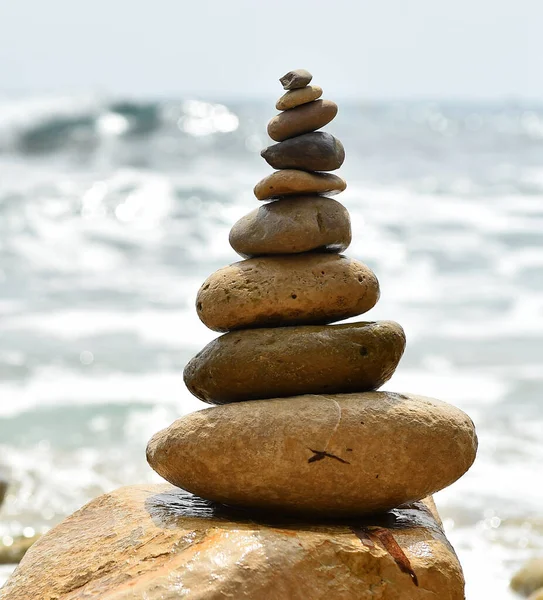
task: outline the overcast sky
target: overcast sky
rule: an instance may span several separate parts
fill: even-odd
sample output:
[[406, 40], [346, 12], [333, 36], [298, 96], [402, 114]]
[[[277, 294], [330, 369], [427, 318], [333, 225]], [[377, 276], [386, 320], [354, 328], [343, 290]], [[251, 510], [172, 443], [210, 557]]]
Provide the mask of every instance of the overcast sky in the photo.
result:
[[45, 0], [0, 0], [0, 92], [98, 91], [120, 95], [169, 96], [192, 92], [222, 96], [276, 96], [279, 76], [292, 68], [305, 67], [314, 73], [316, 83], [340, 96], [375, 98], [451, 97], [474, 98], [521, 97], [543, 99], [543, 0], [272, 0]]

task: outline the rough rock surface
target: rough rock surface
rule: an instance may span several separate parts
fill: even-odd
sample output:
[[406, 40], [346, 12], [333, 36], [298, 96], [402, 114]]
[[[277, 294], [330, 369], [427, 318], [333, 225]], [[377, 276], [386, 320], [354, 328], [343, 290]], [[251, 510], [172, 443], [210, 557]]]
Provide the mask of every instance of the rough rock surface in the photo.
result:
[[261, 257], [238, 262], [220, 269], [208, 277], [198, 292], [196, 303], [198, 316], [206, 326], [215, 331], [228, 331], [253, 327], [266, 327], [301, 324], [325, 324], [359, 315], [371, 309], [379, 299], [379, 285], [376, 277], [369, 267], [358, 261], [340, 255], [327, 253], [313, 253], [294, 255]]
[[301, 197], [290, 197], [263, 205], [240, 219], [231, 230], [229, 240], [233, 249], [245, 258], [253, 256], [298, 253], [316, 250], [335, 252], [343, 252], [351, 242], [351, 230], [349, 213], [342, 204], [326, 197], [316, 196], [303, 196]]
[[215, 404], [308, 394], [327, 394], [368, 391], [378, 388], [392, 376], [405, 349], [405, 335], [400, 325], [391, 321], [379, 321], [326, 326], [311, 326], [256, 329], [232, 332], [213, 340], [186, 365], [184, 373], [185, 382], [190, 392], [205, 402]]
[[431, 499], [401, 508], [373, 519], [335, 524], [304, 522], [260, 516], [215, 506], [169, 485], [140, 485], [122, 488], [97, 498], [69, 517], [43, 537], [29, 552], [0, 593], [0, 600], [217, 600], [228, 598], [241, 600], [462, 600], [464, 585], [462, 571], [454, 551], [447, 540]]
[[338, 112], [338, 107], [333, 101], [327, 100], [317, 100], [286, 111], [282, 112], [271, 119], [267, 127], [268, 134], [272, 139], [279, 142], [297, 136], [314, 131], [323, 127], [332, 121]]
[[275, 198], [286, 195], [313, 194], [323, 194], [332, 195], [340, 192], [346, 189], [346, 182], [341, 178], [335, 175], [326, 173], [312, 173], [305, 171], [290, 169], [279, 170], [261, 180], [254, 188], [254, 193], [258, 200], [266, 200]]
[[321, 87], [313, 85], [308, 85], [308, 86], [301, 88], [288, 91], [276, 101], [276, 109], [281, 111], [291, 109], [301, 105], [315, 100], [321, 97], [323, 92]]
[[228, 504], [293, 513], [335, 516], [352, 516], [388, 510], [408, 502], [416, 501], [453, 483], [467, 471], [475, 459], [477, 444], [473, 422], [460, 409], [440, 401], [420, 396], [382, 392], [370, 392], [359, 394], [311, 395], [217, 406], [186, 415], [153, 437], [148, 444], [147, 455], [150, 466], [168, 481], [207, 499]]
[[337, 169], [342, 165], [345, 158], [345, 151], [340, 141], [330, 134], [325, 132], [313, 132], [298, 136], [270, 146], [262, 151], [261, 155], [269, 165], [276, 169], [298, 169], [310, 171], [331, 171]]
[[518, 593], [527, 596], [543, 587], [543, 557], [535, 558], [527, 562], [513, 577], [511, 581], [511, 588]]
[[312, 78], [312, 74], [304, 69], [297, 69], [287, 73], [279, 80], [285, 90], [291, 90], [305, 87], [311, 82]]

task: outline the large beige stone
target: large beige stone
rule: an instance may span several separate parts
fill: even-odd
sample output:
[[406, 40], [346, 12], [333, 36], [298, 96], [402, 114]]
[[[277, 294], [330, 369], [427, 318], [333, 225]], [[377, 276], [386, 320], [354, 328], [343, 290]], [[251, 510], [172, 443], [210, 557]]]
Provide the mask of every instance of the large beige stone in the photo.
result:
[[351, 230], [349, 213], [343, 205], [330, 198], [318, 196], [303, 196], [286, 198], [265, 204], [241, 218], [231, 229], [229, 239], [231, 247], [243, 257], [277, 254], [288, 254], [305, 252], [315, 250], [335, 252], [343, 252], [351, 242]]
[[190, 392], [205, 402], [219, 404], [239, 401], [309, 394], [360, 392], [376, 389], [385, 383], [393, 374], [405, 348], [405, 335], [400, 325], [391, 321], [380, 321], [327, 326], [311, 326], [255, 329], [232, 332], [213, 340], [186, 365], [184, 373], [185, 382]]
[[513, 577], [511, 581], [511, 588], [515, 591], [525, 596], [528, 596], [543, 587], [543, 557], [534, 558], [527, 562]]
[[321, 194], [334, 195], [346, 189], [346, 181], [335, 175], [327, 173], [314, 173], [292, 169], [284, 169], [275, 172], [258, 182], [254, 189], [255, 196], [260, 200], [266, 200], [289, 195], [312, 194]]
[[94, 500], [49, 532], [30, 551], [0, 593], [1, 600], [207, 600], [463, 600], [464, 581], [460, 565], [442, 530], [431, 499], [411, 505], [376, 519], [343, 524], [303, 523], [277, 517], [267, 519], [221, 509], [168, 485], [143, 485], [123, 488]]
[[335, 117], [338, 111], [338, 107], [333, 101], [327, 100], [316, 100], [314, 101], [280, 113], [271, 119], [267, 127], [268, 135], [274, 140], [280, 142], [284, 140], [320, 129], [332, 121]]
[[238, 403], [214, 407], [186, 415], [153, 437], [148, 444], [147, 457], [152, 468], [170, 482], [207, 499], [228, 504], [295, 513], [334, 516], [354, 516], [391, 509], [408, 502], [416, 501], [453, 483], [468, 470], [475, 458], [477, 443], [473, 422], [461, 410], [443, 402], [420, 396], [381, 392], [359, 394], [313, 395]]
[[309, 85], [302, 88], [294, 89], [287, 92], [276, 101], [276, 110], [286, 110], [294, 108], [298, 106], [315, 100], [321, 97], [323, 92], [321, 87], [313, 85]]
[[198, 293], [196, 303], [198, 316], [207, 327], [216, 331], [226, 331], [251, 327], [266, 327], [301, 324], [328, 323], [359, 315], [371, 309], [379, 299], [379, 285], [376, 277], [369, 267], [358, 261], [341, 255], [326, 253], [313, 253], [309, 254], [260, 257], [238, 262], [220, 269], [207, 278]]

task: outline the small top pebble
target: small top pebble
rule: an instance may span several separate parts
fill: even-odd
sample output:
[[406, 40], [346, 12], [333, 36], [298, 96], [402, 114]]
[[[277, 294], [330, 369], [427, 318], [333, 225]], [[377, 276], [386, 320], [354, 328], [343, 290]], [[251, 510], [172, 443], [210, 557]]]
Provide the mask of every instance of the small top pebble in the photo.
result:
[[312, 79], [312, 74], [304, 69], [298, 69], [289, 72], [280, 78], [280, 82], [285, 90], [289, 90], [302, 88], [308, 85]]

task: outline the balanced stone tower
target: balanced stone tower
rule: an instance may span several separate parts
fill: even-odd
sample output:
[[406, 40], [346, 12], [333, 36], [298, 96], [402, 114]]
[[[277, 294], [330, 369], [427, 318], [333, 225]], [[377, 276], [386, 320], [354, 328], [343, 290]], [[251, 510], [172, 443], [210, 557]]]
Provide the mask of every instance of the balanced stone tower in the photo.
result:
[[320, 99], [322, 88], [310, 84], [311, 73], [296, 69], [280, 79], [286, 92], [275, 104], [281, 112], [268, 123], [268, 135], [277, 142], [261, 152], [263, 157], [276, 171], [259, 182], [253, 191], [258, 200], [269, 201], [239, 220], [230, 231], [230, 245], [245, 259], [217, 271], [206, 280], [197, 295], [196, 308], [200, 318], [210, 329], [226, 333], [208, 344], [185, 368], [184, 377], [189, 390], [202, 401], [221, 406], [187, 415], [153, 437], [148, 446], [148, 462], [165, 479], [202, 497], [226, 504], [293, 514], [351, 517], [393, 509], [403, 504], [419, 500], [451, 484], [467, 471], [476, 456], [476, 438], [472, 422], [462, 411], [442, 402], [414, 395], [375, 391], [393, 375], [405, 348], [403, 327], [392, 321], [365, 321], [334, 325], [330, 323], [364, 314], [376, 304], [380, 295], [377, 277], [367, 265], [341, 254], [351, 242], [350, 218], [344, 206], [329, 196], [345, 190], [346, 182], [329, 172], [342, 166], [345, 155], [341, 142], [329, 133], [318, 131], [338, 114], [335, 102]]
[[346, 189], [344, 180], [327, 172], [339, 168], [345, 159], [343, 145], [331, 134], [317, 131], [336, 117], [337, 105], [321, 98], [322, 90], [310, 84], [311, 74], [299, 69], [280, 78], [286, 92], [276, 103], [281, 113], [270, 121], [267, 132], [276, 143], [261, 153], [276, 171], [255, 185], [255, 196], [265, 203], [233, 225], [230, 244], [245, 259], [211, 274], [200, 290], [195, 304], [201, 320], [211, 329], [225, 333], [206, 346], [185, 368], [185, 382], [194, 396], [216, 406], [184, 416], [149, 440], [147, 455], [150, 465], [171, 484], [126, 486], [94, 500], [46, 534], [29, 551], [0, 593], [0, 600], [130, 600], [218, 599], [260, 600], [464, 600], [462, 567], [443, 532], [431, 494], [453, 483], [470, 467], [475, 457], [477, 442], [472, 421], [459, 409], [431, 398], [376, 390], [392, 376], [405, 348], [403, 327], [392, 321], [330, 324], [366, 313], [379, 299], [378, 279], [367, 265], [341, 254], [351, 242], [348, 210], [328, 196]]

